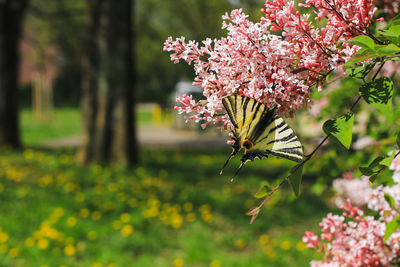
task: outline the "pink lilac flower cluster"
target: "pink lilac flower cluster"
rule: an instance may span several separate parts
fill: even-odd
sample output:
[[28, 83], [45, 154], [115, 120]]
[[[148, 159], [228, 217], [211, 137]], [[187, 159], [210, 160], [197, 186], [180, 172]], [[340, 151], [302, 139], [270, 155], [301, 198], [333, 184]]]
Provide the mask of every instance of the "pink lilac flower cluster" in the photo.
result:
[[369, 186], [369, 177], [364, 176], [359, 179], [354, 179], [352, 173], [345, 173], [342, 178], [333, 180], [333, 186], [337, 194], [335, 198], [335, 204], [340, 208], [346, 201], [346, 199], [350, 199], [351, 203], [358, 207], [362, 207], [366, 206], [369, 200], [369, 196], [371, 195], [373, 189]]
[[[393, 176], [394, 184], [390, 186], [379, 186], [374, 189], [367, 189], [369, 183], [368, 179], [353, 179], [350, 176], [345, 179], [341, 179], [336, 182], [336, 187], [341, 189], [344, 194], [351, 196], [350, 190], [361, 190], [367, 199], [357, 196], [352, 199], [348, 198], [341, 207], [344, 211], [343, 216], [329, 214], [320, 222], [321, 231], [320, 237], [311, 232], [306, 232], [303, 238], [303, 242], [307, 243], [307, 248], [317, 249], [324, 254], [323, 260], [311, 262], [311, 266], [315, 267], [324, 266], [390, 266], [400, 263], [400, 229], [396, 230], [385, 242], [384, 237], [387, 224], [399, 215], [400, 205], [400, 182], [394, 177], [400, 170], [400, 157], [396, 157], [389, 168], [395, 171]], [[367, 203], [368, 208], [379, 213], [379, 217], [366, 216], [360, 208], [351, 203], [355, 200], [355, 204], [363, 206]], [[395, 206], [393, 207], [389, 204], [385, 198], [385, 194], [389, 195], [393, 198]], [[353, 182], [358, 180], [358, 184]]]
[[[328, 1], [316, 0], [305, 0], [302, 5], [318, 10], [316, 14], [318, 19], [326, 19], [327, 23], [325, 27], [318, 28], [313, 25], [313, 18], [308, 14], [302, 14], [296, 9], [294, 1], [276, 0], [271, 2], [267, 0], [262, 11], [265, 15], [258, 23], [250, 22], [240, 8], [224, 15], [222, 28], [227, 29], [227, 36], [216, 40], [206, 39], [200, 44], [194, 41], [186, 41], [184, 37], [173, 40], [170, 36], [164, 44], [164, 51], [171, 51], [171, 59], [175, 64], [182, 60], [193, 65], [196, 74], [193, 84], [204, 89], [203, 94], [207, 101], [197, 102], [190, 96], [184, 95], [176, 100], [180, 104], [174, 108], [180, 113], [192, 114], [185, 118], [206, 122], [201, 126], [206, 127], [209, 123], [222, 123], [222, 128], [226, 129], [228, 122], [228, 117], [225, 113], [221, 101], [222, 97], [236, 93], [250, 97], [269, 106], [278, 106], [277, 112], [282, 115], [291, 116], [300, 108], [309, 106], [311, 89], [316, 84], [320, 88], [327, 74], [344, 63], [358, 50], [357, 46], [349, 45], [346, 41], [358, 35], [366, 34], [375, 11], [372, 7], [373, 0], [365, 0], [361, 1], [353, 0]], [[282, 31], [281, 36], [273, 32], [278, 30]]]
[[400, 233], [397, 232], [391, 235], [385, 243], [384, 238], [386, 225], [384, 221], [376, 219], [372, 216], [365, 216], [362, 210], [357, 207], [351, 205], [350, 199], [341, 207], [344, 211], [342, 216], [330, 214], [320, 222], [321, 232], [320, 237], [311, 232], [306, 232], [302, 240], [307, 243], [306, 247], [314, 249], [318, 249], [325, 254], [323, 260], [310, 262], [312, 267], [335, 266], [347, 267], [376, 266], [388, 266], [399, 262], [400, 250], [399, 241], [400, 243]]

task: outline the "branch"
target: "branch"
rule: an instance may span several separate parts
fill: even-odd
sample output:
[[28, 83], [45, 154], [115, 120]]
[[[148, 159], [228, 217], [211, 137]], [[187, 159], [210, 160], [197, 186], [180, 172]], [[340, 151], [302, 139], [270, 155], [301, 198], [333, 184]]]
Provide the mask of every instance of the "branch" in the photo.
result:
[[[331, 135], [330, 132], [316, 147], [310, 154], [306, 156], [304, 160], [299, 164], [298, 164], [294, 170], [275, 187], [263, 200], [260, 205], [255, 208], [259, 211], [275, 192], [276, 191], [287, 181], [288, 181], [291, 176], [302, 166], [313, 157], [313, 156], [319, 149], [328, 139]], [[352, 112], [361, 99], [363, 97], [359, 96], [356, 100], [352, 105], [349, 110]], [[374, 81], [386, 62], [382, 62], [382, 63], [372, 79], [372, 81]], [[252, 218], [250, 222], [250, 225], [253, 221], [257, 217], [258, 213], [254, 214], [252, 214]], [[400, 154], [400, 152], [398, 152], [395, 157], [399, 154]]]

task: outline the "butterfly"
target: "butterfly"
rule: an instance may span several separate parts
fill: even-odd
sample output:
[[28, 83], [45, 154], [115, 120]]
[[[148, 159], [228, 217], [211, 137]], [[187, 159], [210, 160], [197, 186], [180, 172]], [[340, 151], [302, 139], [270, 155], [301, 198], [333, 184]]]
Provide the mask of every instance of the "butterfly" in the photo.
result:
[[270, 155], [281, 157], [300, 163], [303, 159], [303, 151], [302, 146], [298, 138], [294, 133], [292, 129], [287, 125], [283, 119], [276, 115], [276, 106], [269, 109], [266, 105], [248, 97], [236, 94], [222, 98], [222, 104], [226, 110], [233, 127], [232, 133], [234, 142], [232, 145], [233, 150], [224, 165], [220, 173], [221, 175], [223, 170], [227, 165], [231, 158], [235, 156], [241, 149], [245, 149], [241, 161], [241, 163], [234, 176], [239, 172], [246, 162], [251, 161], [257, 158], [261, 159]]

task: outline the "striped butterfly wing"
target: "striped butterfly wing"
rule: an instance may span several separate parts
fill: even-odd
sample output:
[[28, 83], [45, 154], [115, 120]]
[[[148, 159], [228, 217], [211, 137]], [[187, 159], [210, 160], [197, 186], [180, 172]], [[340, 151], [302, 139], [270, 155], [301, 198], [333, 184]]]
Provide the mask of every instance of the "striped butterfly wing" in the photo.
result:
[[244, 148], [245, 152], [242, 158], [242, 162], [235, 175], [248, 160], [252, 161], [256, 158], [266, 157], [270, 154], [298, 162], [302, 162], [303, 153], [301, 144], [294, 132], [275, 112], [275, 108], [270, 109], [264, 104], [259, 103], [253, 99], [235, 94], [224, 98], [223, 97], [222, 102], [234, 127], [233, 132], [235, 142], [232, 146], [233, 150], [226, 162], [223, 168], [227, 165], [230, 159], [237, 154], [240, 149]]
[[[272, 116], [272, 120], [268, 118], [269, 123], [265, 125], [261, 119], [250, 133], [247, 138], [254, 143], [252, 149], [247, 150], [243, 156], [242, 160], [252, 160], [256, 157], [261, 158], [269, 154], [291, 160], [297, 162], [301, 162], [303, 159], [303, 153], [302, 146], [298, 138], [284, 120], [274, 113]], [[269, 116], [269, 114], [265, 114], [264, 116]], [[267, 122], [267, 119], [263, 120]]]
[[234, 127], [233, 131], [234, 135], [238, 140], [241, 144], [249, 133], [252, 128], [260, 120], [267, 108], [265, 105], [258, 102], [253, 99], [239, 95], [235, 94], [230, 96], [229, 96], [222, 99], [222, 102], [226, 110], [231, 122]]

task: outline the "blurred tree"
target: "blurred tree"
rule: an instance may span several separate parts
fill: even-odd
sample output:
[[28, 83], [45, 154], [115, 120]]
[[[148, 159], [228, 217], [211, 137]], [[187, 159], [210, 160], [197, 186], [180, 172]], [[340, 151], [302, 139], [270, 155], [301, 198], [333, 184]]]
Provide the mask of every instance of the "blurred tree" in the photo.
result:
[[117, 5], [113, 0], [86, 0], [89, 20], [88, 24], [87, 41], [85, 47], [83, 83], [83, 93], [82, 97], [84, 122], [84, 135], [83, 144], [80, 150], [79, 157], [80, 162], [84, 164], [91, 162], [109, 162], [113, 161], [123, 163], [130, 166], [138, 161], [138, 152], [135, 133], [133, 88], [135, 80], [133, 52], [134, 47], [132, 22], [133, 16], [133, 0], [120, 0]]
[[18, 70], [19, 56], [18, 49], [21, 30], [21, 26], [25, 11], [28, 4], [28, 0], [0, 0], [0, 145], [8, 145], [16, 148], [21, 147], [18, 117]]
[[[85, 30], [87, 21], [85, 11], [85, 1], [79, 1], [31, 0], [27, 13], [26, 22], [24, 28], [24, 44], [32, 49], [23, 54], [23, 62], [25, 78], [22, 82], [30, 82], [33, 73], [38, 73], [52, 81], [54, 92], [54, 102], [56, 106], [64, 105], [75, 106], [79, 105], [80, 101], [82, 65], [81, 61], [83, 53], [82, 46], [85, 34]], [[49, 71], [54, 74], [50, 79], [48, 76]], [[50, 54], [53, 49], [56, 53]], [[27, 99], [23, 99], [26, 104]]]

